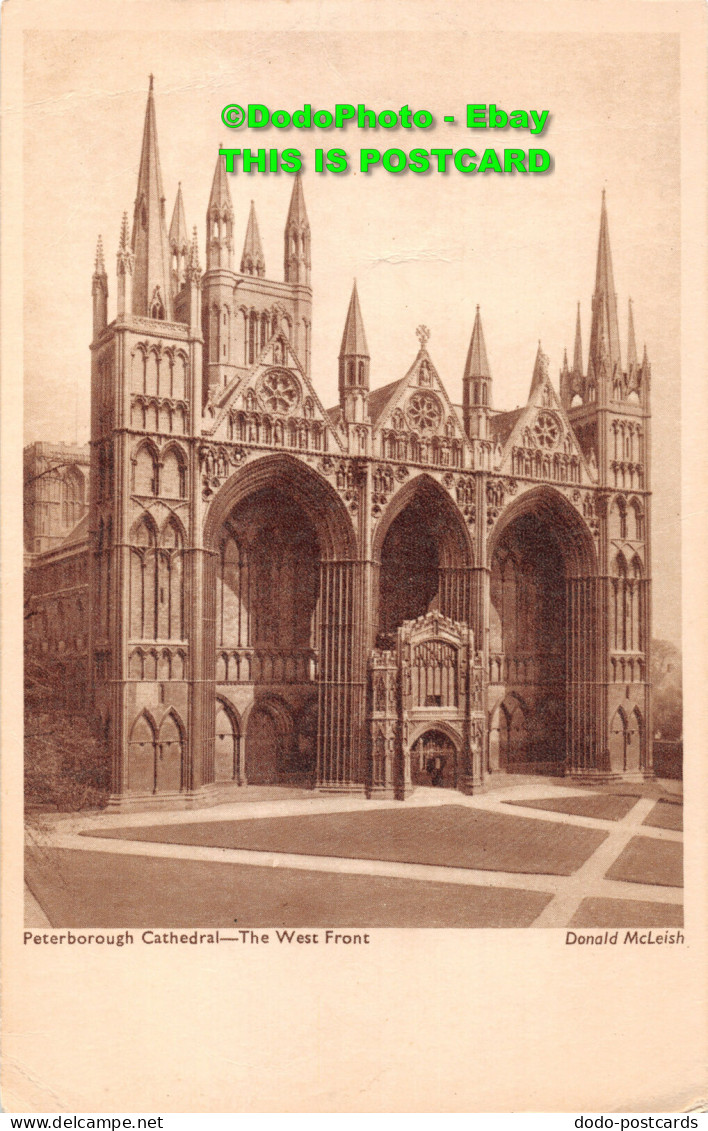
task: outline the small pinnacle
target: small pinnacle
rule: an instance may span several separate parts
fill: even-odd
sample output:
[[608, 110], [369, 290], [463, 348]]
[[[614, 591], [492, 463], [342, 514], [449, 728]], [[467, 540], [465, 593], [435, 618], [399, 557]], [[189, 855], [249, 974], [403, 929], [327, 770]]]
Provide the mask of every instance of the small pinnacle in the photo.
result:
[[476, 312], [479, 313], [480, 309], [480, 305], [478, 304], [476, 304]]
[[98, 273], [105, 271], [103, 246], [102, 241], [102, 236], [99, 234], [97, 242], [95, 262], [95, 272]]
[[149, 76], [149, 91], [153, 91], [154, 77], [155, 76], [151, 73]]

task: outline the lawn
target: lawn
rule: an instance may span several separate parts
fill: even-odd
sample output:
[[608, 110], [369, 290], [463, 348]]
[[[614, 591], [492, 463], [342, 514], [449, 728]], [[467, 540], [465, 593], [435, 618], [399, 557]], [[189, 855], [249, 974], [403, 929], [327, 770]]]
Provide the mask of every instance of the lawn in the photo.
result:
[[390, 861], [531, 874], [570, 875], [588, 859], [607, 835], [604, 831], [515, 816], [500, 815], [456, 805], [442, 806], [270, 818], [171, 824], [88, 832], [83, 835], [267, 852]]

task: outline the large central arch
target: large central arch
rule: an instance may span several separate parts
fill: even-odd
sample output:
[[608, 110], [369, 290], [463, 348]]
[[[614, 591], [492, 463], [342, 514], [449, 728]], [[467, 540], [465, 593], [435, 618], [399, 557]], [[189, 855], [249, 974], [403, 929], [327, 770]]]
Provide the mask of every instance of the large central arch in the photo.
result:
[[412, 480], [395, 496], [382, 518], [373, 542], [373, 560], [378, 572], [376, 627], [379, 643], [389, 647], [397, 629], [406, 621], [413, 620], [435, 609], [454, 620], [471, 623], [473, 605], [471, 568], [473, 564], [473, 553], [469, 534], [463, 517], [444, 488], [430, 476], [424, 473]]
[[256, 459], [232, 475], [211, 504], [203, 535], [206, 549], [204, 665], [221, 697], [232, 696], [251, 716], [245, 731], [244, 770], [250, 782], [290, 781], [299, 774], [325, 788], [345, 788], [362, 779], [357, 720], [362, 711], [361, 644], [355, 613], [362, 583], [353, 524], [344, 504], [330, 484], [303, 462], [283, 454]]
[[490, 536], [489, 664], [491, 704], [489, 766], [490, 770], [561, 772], [575, 757], [585, 766], [596, 765], [601, 739], [599, 724], [600, 698], [597, 556], [591, 532], [570, 502], [553, 488], [543, 487], [523, 493], [505, 512]]

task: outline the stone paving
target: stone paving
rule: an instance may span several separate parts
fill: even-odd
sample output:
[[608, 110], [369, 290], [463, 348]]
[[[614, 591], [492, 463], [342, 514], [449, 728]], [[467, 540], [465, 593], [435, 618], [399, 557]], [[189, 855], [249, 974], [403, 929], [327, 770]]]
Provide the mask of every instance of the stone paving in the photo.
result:
[[[406, 926], [491, 926], [532, 925], [536, 927], [603, 926], [630, 925], [636, 907], [636, 925], [670, 926], [681, 922], [682, 894], [680, 887], [682, 834], [677, 828], [645, 823], [656, 807], [659, 791], [616, 787], [624, 803], [604, 808], [578, 800], [601, 797], [600, 792], [529, 778], [470, 798], [444, 789], [420, 788], [404, 803], [302, 793], [298, 798], [235, 802], [199, 811], [126, 813], [44, 814], [29, 827], [27, 926], [54, 926], [48, 899], [40, 906], [53, 851], [62, 857], [56, 880], [66, 891], [62, 919], [71, 914], [72, 898], [78, 914], [84, 872], [70, 862], [111, 860], [116, 876], [127, 861], [191, 863], [230, 865], [233, 885], [247, 883], [251, 906], [257, 893], [258, 869], [283, 869], [278, 878], [288, 883], [278, 897], [288, 909], [288, 923], [317, 926], [310, 914], [323, 908], [322, 898], [333, 876], [339, 877], [343, 902], [357, 918], [366, 917], [366, 877], [370, 877], [372, 898], [377, 881], [387, 880], [383, 909], [390, 905], [389, 921], [380, 910], [371, 925]], [[169, 843], [129, 838], [131, 828], [140, 837], [157, 827], [178, 840], [182, 825], [188, 841], [195, 827], [254, 820], [265, 829], [269, 819], [308, 817], [332, 814], [370, 814], [388, 809], [411, 816], [420, 812], [442, 806], [451, 820], [460, 807], [514, 821], [523, 829], [535, 820], [566, 829], [602, 832], [570, 874], [453, 866], [439, 863], [318, 854], [313, 850], [261, 850], [194, 843]], [[123, 927], [150, 925], [151, 890], [142, 891], [141, 923], [123, 922]], [[437, 915], [416, 916], [415, 908], [433, 897], [441, 903]], [[445, 914], [444, 885], [450, 885], [450, 915]], [[459, 899], [468, 888], [469, 906], [466, 916]], [[517, 901], [522, 892], [535, 893], [535, 901]], [[561, 811], [557, 805], [566, 798], [574, 811]], [[513, 920], [512, 900], [519, 902], [518, 920]], [[163, 914], [169, 914], [169, 902], [162, 891]], [[200, 892], [200, 903], [208, 907], [208, 893]], [[207, 869], [203, 876], [208, 884], [216, 873]], [[39, 865], [45, 869], [44, 887], [39, 881]], [[488, 889], [488, 899], [480, 901], [480, 889]], [[357, 894], [353, 902], [346, 893], [355, 887]], [[588, 810], [606, 813], [603, 817], [588, 815]], [[536, 807], [548, 800], [549, 808]], [[671, 793], [676, 783], [666, 783]]]

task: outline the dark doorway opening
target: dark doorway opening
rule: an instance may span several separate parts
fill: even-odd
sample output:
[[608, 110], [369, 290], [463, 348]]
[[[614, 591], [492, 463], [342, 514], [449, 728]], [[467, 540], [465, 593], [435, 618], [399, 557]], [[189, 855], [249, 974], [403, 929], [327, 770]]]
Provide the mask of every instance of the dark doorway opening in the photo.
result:
[[454, 789], [456, 786], [457, 770], [456, 764], [457, 760], [455, 745], [447, 734], [438, 730], [429, 730], [416, 741], [411, 750], [411, 774], [414, 784]]

